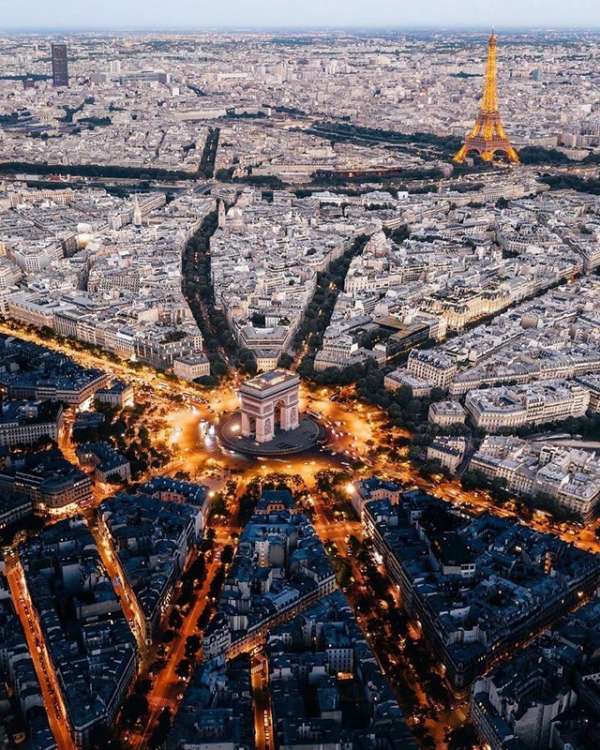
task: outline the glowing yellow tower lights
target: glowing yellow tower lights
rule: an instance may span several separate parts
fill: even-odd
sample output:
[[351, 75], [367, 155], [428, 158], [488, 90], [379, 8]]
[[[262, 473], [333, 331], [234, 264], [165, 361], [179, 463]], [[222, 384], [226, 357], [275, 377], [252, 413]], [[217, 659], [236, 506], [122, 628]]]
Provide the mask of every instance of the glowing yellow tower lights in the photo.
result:
[[496, 68], [496, 57], [497, 43], [496, 36], [492, 32], [488, 42], [488, 53], [485, 77], [485, 84], [483, 96], [475, 124], [467, 136], [464, 144], [454, 157], [455, 162], [462, 164], [470, 151], [476, 151], [483, 161], [492, 161], [495, 153], [500, 152], [505, 153], [510, 162], [517, 164], [520, 162], [518, 154], [508, 139], [501, 120], [498, 107], [498, 102]]

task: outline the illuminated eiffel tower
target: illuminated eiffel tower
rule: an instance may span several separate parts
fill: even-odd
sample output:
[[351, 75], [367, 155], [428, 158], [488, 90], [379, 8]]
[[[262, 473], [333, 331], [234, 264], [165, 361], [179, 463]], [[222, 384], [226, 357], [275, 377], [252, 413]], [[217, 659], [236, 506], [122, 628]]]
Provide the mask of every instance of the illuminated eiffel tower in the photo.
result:
[[519, 164], [519, 156], [509, 141], [501, 121], [498, 106], [496, 71], [496, 36], [492, 32], [488, 42], [488, 53], [485, 77], [485, 85], [484, 92], [476, 122], [466, 138], [464, 144], [454, 157], [455, 162], [462, 163], [471, 151], [477, 152], [483, 161], [492, 161], [495, 152], [504, 152], [511, 163]]

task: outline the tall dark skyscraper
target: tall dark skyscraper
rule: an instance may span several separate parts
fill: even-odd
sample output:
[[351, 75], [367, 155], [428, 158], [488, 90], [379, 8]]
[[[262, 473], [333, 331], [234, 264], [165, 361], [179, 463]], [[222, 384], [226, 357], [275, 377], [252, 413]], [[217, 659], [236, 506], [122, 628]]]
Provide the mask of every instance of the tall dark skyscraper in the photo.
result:
[[52, 63], [53, 85], [56, 87], [69, 85], [68, 64], [67, 45], [63, 43], [53, 43], [51, 47], [52, 51]]

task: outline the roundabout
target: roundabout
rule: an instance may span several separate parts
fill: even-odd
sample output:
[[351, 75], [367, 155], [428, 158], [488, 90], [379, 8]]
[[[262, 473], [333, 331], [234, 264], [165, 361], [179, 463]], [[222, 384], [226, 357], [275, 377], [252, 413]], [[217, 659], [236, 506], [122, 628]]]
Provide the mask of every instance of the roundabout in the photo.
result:
[[246, 437], [242, 433], [242, 413], [238, 411], [223, 417], [217, 428], [217, 434], [223, 446], [228, 449], [238, 453], [258, 457], [273, 457], [294, 455], [309, 451], [325, 438], [325, 431], [314, 418], [306, 415], [300, 416], [298, 427], [292, 430], [277, 431], [272, 439], [266, 442], [258, 442], [251, 436]]
[[238, 391], [240, 409], [224, 416], [216, 430], [223, 446], [235, 452], [251, 456], [266, 457], [288, 456], [305, 452], [316, 446], [320, 439], [325, 437], [325, 431], [313, 417], [300, 413], [298, 408], [299, 398], [299, 378], [297, 374], [281, 369], [276, 369], [256, 376], [242, 383]]

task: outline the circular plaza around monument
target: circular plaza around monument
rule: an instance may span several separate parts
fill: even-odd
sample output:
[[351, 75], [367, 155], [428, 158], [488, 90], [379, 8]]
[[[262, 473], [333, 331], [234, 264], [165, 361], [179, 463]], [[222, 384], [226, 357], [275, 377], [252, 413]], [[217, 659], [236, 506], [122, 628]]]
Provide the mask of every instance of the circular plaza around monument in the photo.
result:
[[257, 456], [273, 456], [298, 454], [309, 450], [315, 446], [324, 435], [322, 428], [312, 417], [299, 414], [298, 406], [299, 398], [299, 376], [281, 368], [259, 375], [243, 383], [239, 388], [240, 410], [224, 417], [218, 428], [219, 438], [225, 447], [240, 453]]
[[217, 433], [223, 446], [238, 453], [254, 456], [273, 457], [299, 454], [308, 451], [316, 446], [325, 434], [318, 422], [308, 415], [300, 417], [298, 426], [295, 430], [278, 431], [270, 441], [259, 443], [252, 437], [244, 437], [241, 433], [241, 412], [237, 411], [224, 417], [219, 424]]

